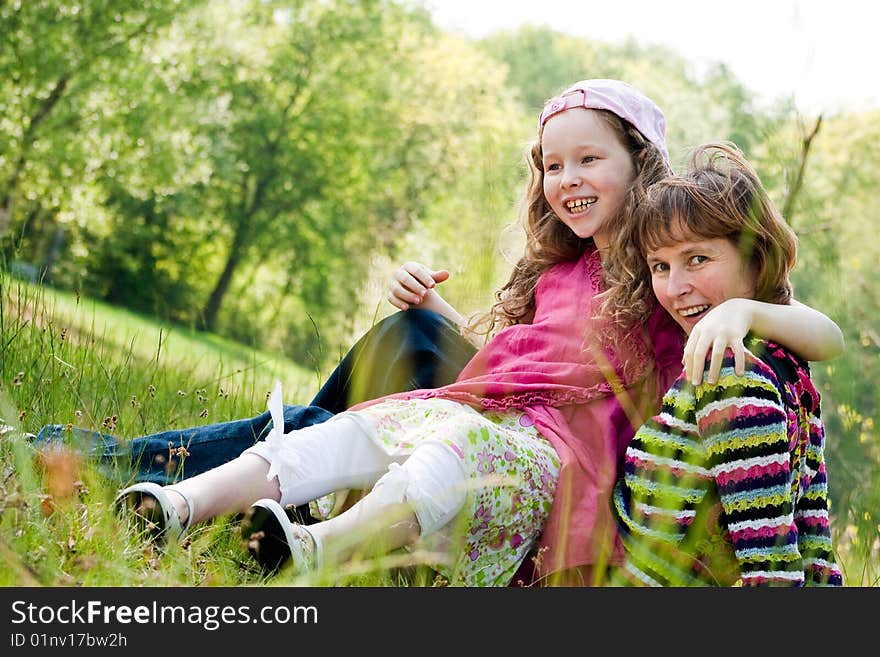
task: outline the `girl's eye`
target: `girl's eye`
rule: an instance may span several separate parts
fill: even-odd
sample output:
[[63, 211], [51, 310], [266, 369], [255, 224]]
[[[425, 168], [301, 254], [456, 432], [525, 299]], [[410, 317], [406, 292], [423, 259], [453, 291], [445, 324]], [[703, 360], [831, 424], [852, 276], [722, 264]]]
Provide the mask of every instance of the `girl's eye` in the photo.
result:
[[559, 170], [560, 166], [559, 164], [555, 163], [553, 163], [545, 166], [545, 170], [548, 171], [554, 171]]
[[651, 270], [652, 274], [658, 274], [666, 272], [668, 269], [668, 264], [660, 262], [655, 264], [651, 265]]
[[701, 264], [707, 261], [709, 259], [705, 256], [701, 255], [695, 255], [690, 258], [689, 263], [694, 266]]
[[582, 160], [583, 163], [590, 163], [595, 160], [596, 160], [596, 157], [592, 156], [584, 156]]

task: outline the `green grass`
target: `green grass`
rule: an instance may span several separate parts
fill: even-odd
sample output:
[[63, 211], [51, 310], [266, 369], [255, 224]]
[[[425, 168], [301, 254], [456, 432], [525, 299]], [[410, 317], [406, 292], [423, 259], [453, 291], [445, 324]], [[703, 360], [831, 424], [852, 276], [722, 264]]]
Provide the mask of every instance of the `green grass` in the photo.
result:
[[305, 580], [295, 580], [283, 573], [267, 582], [257, 570], [241, 544], [235, 518], [221, 518], [194, 528], [184, 544], [160, 551], [133, 531], [127, 531], [111, 508], [118, 485], [72, 451], [37, 455], [28, 437], [47, 424], [73, 425], [126, 437], [253, 416], [265, 410], [267, 396], [277, 378], [283, 381], [285, 401], [306, 403], [319, 388], [320, 376], [276, 355], [265, 353], [210, 335], [156, 323], [112, 307], [0, 275], [0, 453], [0, 586], [219, 586], [309, 584], [389, 585], [431, 583], [421, 567], [410, 568], [397, 554], [390, 561], [359, 560], [329, 575], [320, 573]]
[[[441, 586], [417, 554], [396, 553], [381, 559], [359, 559], [298, 580], [286, 572], [268, 580], [262, 577], [241, 544], [236, 518], [220, 518], [194, 528], [183, 545], [160, 550], [122, 523], [111, 508], [118, 485], [72, 452], [38, 456], [28, 437], [48, 423], [78, 426], [126, 437], [253, 416], [266, 409], [266, 398], [276, 379], [282, 379], [286, 403], [306, 403], [319, 387], [321, 376], [275, 354], [264, 353], [220, 338], [154, 322], [119, 309], [6, 277], [0, 272], [0, 498], [0, 586], [252, 586], [307, 585], [364, 586]], [[856, 528], [851, 519], [835, 538], [848, 586], [878, 586], [878, 549], [872, 528]], [[838, 509], [839, 516], [847, 518], [847, 509]]]

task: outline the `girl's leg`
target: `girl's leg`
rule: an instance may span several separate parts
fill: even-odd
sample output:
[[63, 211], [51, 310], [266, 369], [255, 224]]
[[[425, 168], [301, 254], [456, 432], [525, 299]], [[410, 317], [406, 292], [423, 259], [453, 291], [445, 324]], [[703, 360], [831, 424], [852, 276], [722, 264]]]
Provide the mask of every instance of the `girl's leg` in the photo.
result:
[[[180, 518], [181, 524], [185, 526], [224, 514], [244, 511], [258, 499], [268, 498], [286, 505], [303, 504], [334, 491], [347, 488], [371, 488], [388, 467], [392, 459], [369, 436], [363, 423], [350, 414], [340, 416], [330, 421], [302, 429], [278, 439], [271, 438], [253, 446], [236, 459], [203, 473], [164, 488]], [[189, 518], [191, 503], [193, 518]]]
[[270, 464], [255, 454], [246, 454], [206, 472], [172, 486], [161, 486], [152, 482], [139, 482], [118, 492], [115, 504], [120, 511], [125, 510], [133, 512], [140, 530], [147, 532], [153, 541], [181, 540], [187, 530], [193, 523], [222, 514], [243, 511], [256, 500], [262, 498], [278, 499], [279, 495], [277, 480], [265, 478]]
[[[270, 464], [260, 456], [250, 453], [246, 453], [213, 469], [165, 488], [174, 506], [183, 525], [191, 525], [207, 519], [227, 514], [243, 512], [256, 500], [262, 498], [280, 499], [280, 492], [277, 478], [266, 479]], [[189, 518], [190, 511], [186, 496], [192, 501], [193, 518]]]
[[381, 554], [412, 544], [421, 536], [431, 534], [446, 526], [455, 518], [465, 501], [465, 476], [459, 458], [446, 446], [433, 442], [420, 445], [402, 465], [392, 464], [389, 470], [376, 484], [371, 492], [345, 512], [329, 520], [309, 526], [309, 532], [327, 555], [338, 561], [345, 561], [357, 554]]
[[420, 526], [414, 508], [406, 501], [396, 502], [390, 501], [372, 491], [342, 514], [326, 521], [310, 525], [309, 532], [322, 547], [325, 555], [331, 555], [334, 561], [345, 562], [357, 554], [383, 554], [413, 543], [417, 540], [420, 534]]

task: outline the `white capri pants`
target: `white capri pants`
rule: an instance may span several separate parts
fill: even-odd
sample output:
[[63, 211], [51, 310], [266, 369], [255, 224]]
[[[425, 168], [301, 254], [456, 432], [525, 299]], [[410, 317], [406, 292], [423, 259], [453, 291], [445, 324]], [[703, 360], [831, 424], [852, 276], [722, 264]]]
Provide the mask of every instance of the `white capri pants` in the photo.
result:
[[452, 521], [465, 502], [466, 494], [465, 475], [460, 460], [445, 444], [435, 441], [425, 441], [406, 454], [389, 454], [374, 437], [376, 431], [369, 421], [354, 412], [344, 412], [325, 422], [283, 434], [273, 431], [265, 441], [256, 444], [244, 452], [258, 455], [270, 464], [267, 479], [278, 478], [282, 506], [302, 505], [336, 491], [353, 488], [371, 490], [389, 504], [406, 502], [412, 507], [420, 526], [420, 536], [428, 536]]

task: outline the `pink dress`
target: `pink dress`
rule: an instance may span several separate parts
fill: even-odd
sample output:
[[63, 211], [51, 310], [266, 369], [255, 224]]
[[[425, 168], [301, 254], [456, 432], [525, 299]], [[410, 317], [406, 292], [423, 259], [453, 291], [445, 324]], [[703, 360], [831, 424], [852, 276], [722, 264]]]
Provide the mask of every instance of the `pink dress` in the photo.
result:
[[[594, 318], [594, 297], [601, 289], [601, 263], [597, 250], [589, 249], [578, 260], [556, 264], [542, 274], [536, 287], [534, 320], [529, 324], [519, 324], [500, 330], [470, 361], [454, 383], [440, 388], [399, 393], [382, 399], [415, 399], [440, 398], [462, 402], [484, 411], [522, 410], [557, 452], [561, 467], [550, 514], [541, 537], [541, 555], [536, 563], [538, 576], [569, 568], [622, 562], [623, 553], [611, 513], [610, 498], [620, 462], [636, 428], [655, 411], [663, 394], [681, 371], [682, 331], [659, 305], [642, 331], [621, 335]], [[351, 409], [365, 408], [383, 400], [372, 400]]]

